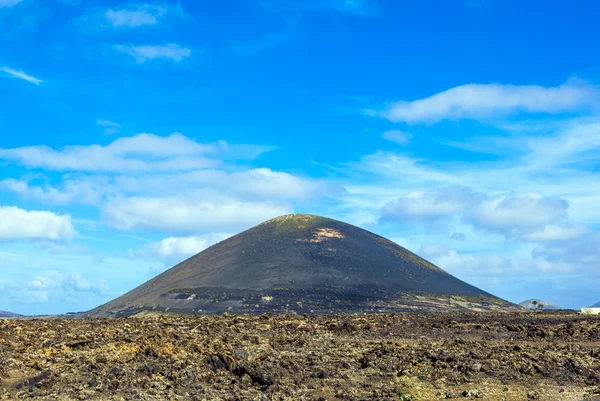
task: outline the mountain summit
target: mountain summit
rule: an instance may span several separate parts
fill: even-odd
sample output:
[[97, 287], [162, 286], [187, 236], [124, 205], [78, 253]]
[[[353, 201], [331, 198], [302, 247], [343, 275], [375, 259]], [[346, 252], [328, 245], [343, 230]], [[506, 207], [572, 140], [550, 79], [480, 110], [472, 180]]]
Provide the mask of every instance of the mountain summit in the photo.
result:
[[534, 299], [528, 299], [518, 304], [522, 306], [527, 309], [540, 309], [539, 305], [543, 305], [543, 309], [546, 310], [559, 310], [564, 309], [564, 308], [546, 301], [539, 299]]
[[238, 313], [287, 312], [311, 313], [426, 310], [431, 309], [500, 309], [517, 307], [454, 277], [448, 273], [391, 241], [360, 228], [336, 220], [310, 215], [288, 215], [270, 220], [219, 243], [184, 261], [124, 295], [89, 312], [87, 316], [128, 316], [146, 312], [217, 313], [227, 311]]

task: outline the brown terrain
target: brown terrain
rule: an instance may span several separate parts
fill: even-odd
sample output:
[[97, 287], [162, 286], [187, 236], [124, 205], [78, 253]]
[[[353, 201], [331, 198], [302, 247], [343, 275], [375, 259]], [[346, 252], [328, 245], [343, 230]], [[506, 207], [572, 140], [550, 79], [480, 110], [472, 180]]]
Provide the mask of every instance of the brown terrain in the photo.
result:
[[380, 314], [303, 315], [297, 314], [269, 315], [169, 316], [150, 313], [135, 318], [111, 319], [0, 320], [0, 399], [83, 400], [437, 400], [451, 399], [514, 400], [600, 400], [600, 317], [580, 316], [573, 312]]

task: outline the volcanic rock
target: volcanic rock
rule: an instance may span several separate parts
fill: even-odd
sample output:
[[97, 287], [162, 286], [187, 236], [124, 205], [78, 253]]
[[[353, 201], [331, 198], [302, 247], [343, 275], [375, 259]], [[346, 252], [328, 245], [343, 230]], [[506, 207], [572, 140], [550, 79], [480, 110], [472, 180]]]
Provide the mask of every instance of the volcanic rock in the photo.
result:
[[117, 317], [158, 312], [206, 314], [229, 312], [240, 313], [290, 312], [295, 313], [381, 312], [437, 310], [462, 310], [518, 309], [518, 307], [458, 279], [438, 267], [391, 241], [360, 228], [336, 220], [310, 215], [289, 215], [270, 220], [215, 245], [179, 264], [126, 294], [88, 313], [87, 317]]

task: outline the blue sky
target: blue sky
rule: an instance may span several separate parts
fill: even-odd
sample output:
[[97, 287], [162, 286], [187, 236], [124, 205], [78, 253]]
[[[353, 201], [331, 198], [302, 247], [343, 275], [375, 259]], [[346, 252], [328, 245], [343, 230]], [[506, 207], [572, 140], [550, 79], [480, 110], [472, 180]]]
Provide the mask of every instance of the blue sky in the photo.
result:
[[600, 7], [594, 1], [404, 0], [250, 0], [154, 2], [57, 0], [0, 0], [0, 303], [0, 309], [28, 314], [59, 313], [90, 309], [125, 292], [211, 244], [272, 217], [288, 213], [313, 213], [339, 219], [384, 235], [469, 282], [515, 303], [534, 296], [573, 309], [600, 301], [600, 162], [600, 54], [597, 50], [597, 17]]

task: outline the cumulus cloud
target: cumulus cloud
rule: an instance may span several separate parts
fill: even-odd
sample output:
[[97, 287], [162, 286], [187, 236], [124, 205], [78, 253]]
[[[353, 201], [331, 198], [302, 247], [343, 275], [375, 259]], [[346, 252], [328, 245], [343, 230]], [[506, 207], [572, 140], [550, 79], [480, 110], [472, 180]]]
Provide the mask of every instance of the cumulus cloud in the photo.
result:
[[142, 249], [141, 254], [163, 262], [163, 263], [171, 265], [178, 263], [196, 254], [213, 245], [230, 237], [231, 234], [217, 233], [199, 236], [169, 237], [158, 242], [154, 242], [147, 245]]
[[246, 145], [235, 146], [222, 142], [205, 144], [197, 142], [177, 133], [164, 137], [143, 133], [132, 137], [125, 137], [119, 138], [107, 145], [70, 146], [57, 150], [44, 146], [33, 146], [9, 149], [0, 149], [0, 159], [16, 162], [31, 168], [40, 168], [58, 171], [97, 171], [116, 172], [120, 171], [139, 172], [162, 171], [183, 171], [209, 167], [219, 164], [216, 158], [246, 159], [255, 157], [271, 148]]
[[[498, 197], [481, 203], [465, 212], [465, 219], [477, 227], [482, 229], [501, 234], [508, 237], [514, 237], [535, 238], [536, 232], [545, 230], [547, 225], [558, 222], [567, 218], [568, 202], [563, 199], [552, 197], [545, 197], [537, 194]], [[544, 234], [538, 234], [538, 238], [542, 238]]]
[[108, 284], [105, 280], [89, 281], [78, 274], [63, 274], [53, 270], [48, 270], [37, 276], [33, 277], [24, 290], [20, 293], [19, 297], [23, 302], [40, 303], [46, 303], [53, 297], [60, 297], [67, 300], [73, 300], [85, 293], [91, 293], [100, 295], [106, 293], [108, 288]]
[[501, 297], [516, 302], [535, 296], [556, 301], [563, 306], [577, 308], [593, 301], [598, 283], [595, 273], [597, 271], [600, 245], [597, 237], [583, 240], [560, 241], [552, 246], [539, 247], [533, 253], [525, 247], [512, 248], [508, 254], [496, 254], [497, 249], [477, 253], [453, 250], [442, 244], [424, 244], [418, 254], [459, 278]]
[[120, 44], [115, 46], [116, 50], [131, 56], [139, 63], [144, 63], [150, 60], [159, 60], [157, 59], [170, 60], [176, 62], [180, 62], [185, 58], [189, 57], [192, 53], [191, 49], [172, 43], [162, 45], [126, 45]]
[[183, 234], [191, 234], [199, 232], [234, 231], [251, 226], [277, 216], [290, 213], [291, 207], [267, 201], [246, 201], [241, 199], [219, 195], [207, 195], [203, 196], [185, 197], [131, 197], [109, 202], [104, 209], [104, 216], [117, 228], [123, 230], [145, 229]]
[[[386, 204], [381, 211], [381, 222], [402, 222], [409, 221], [430, 223], [446, 219], [458, 218], [479, 230], [501, 235], [507, 238], [516, 238], [529, 241], [550, 241], [563, 240], [580, 237], [590, 231], [585, 225], [570, 221], [568, 214], [569, 204], [566, 200], [556, 197], [533, 194], [502, 196], [493, 196], [464, 187], [452, 186], [428, 191], [412, 191]], [[464, 235], [454, 233], [450, 238], [464, 240]]]
[[17, 70], [7, 67], [0, 67], [0, 71], [3, 72], [11, 77], [18, 79], [24, 80], [31, 83], [39, 86], [43, 81], [35, 77], [28, 74], [21, 70]]
[[25, 240], [46, 240], [59, 241], [70, 240], [77, 234], [72, 224], [70, 215], [59, 215], [46, 211], [29, 211], [21, 209], [17, 207], [6, 207], [0, 206], [0, 241]]
[[412, 101], [401, 101], [393, 103], [383, 110], [379, 111], [367, 110], [366, 114], [379, 116], [394, 122], [404, 122], [409, 124], [428, 123], [435, 123], [443, 120], [478, 119], [483, 119], [498, 115], [503, 115], [521, 112], [534, 113], [556, 113], [598, 106], [600, 97], [600, 91], [595, 87], [583, 81], [573, 79], [557, 87], [545, 87], [533, 85], [523, 86], [495, 84], [471, 84], [455, 87], [429, 97]]
[[394, 142], [401, 145], [406, 145], [411, 142], [412, 138], [413, 138], [412, 134], [398, 130], [390, 130], [385, 132], [382, 136], [382, 138], [388, 141]]
[[382, 210], [380, 218], [384, 221], [423, 220], [432, 220], [451, 217], [463, 212], [466, 208], [478, 203], [485, 198], [484, 194], [475, 192], [469, 188], [457, 186], [448, 187], [427, 191], [416, 191], [410, 192], [385, 205]]

